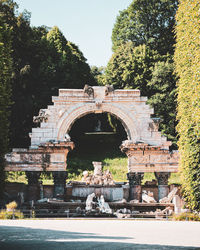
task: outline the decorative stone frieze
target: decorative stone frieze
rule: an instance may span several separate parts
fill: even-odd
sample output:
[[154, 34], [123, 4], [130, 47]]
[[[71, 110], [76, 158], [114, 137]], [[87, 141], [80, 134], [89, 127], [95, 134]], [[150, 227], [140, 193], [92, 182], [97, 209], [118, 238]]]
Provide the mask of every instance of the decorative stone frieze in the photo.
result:
[[123, 153], [124, 151], [128, 157], [128, 168], [129, 172], [178, 172], [178, 165], [179, 155], [177, 151], [174, 151], [170, 152], [169, 150], [163, 149], [159, 146], [155, 146], [146, 144], [141, 142], [135, 143], [131, 142], [133, 141], [127, 140], [129, 141], [124, 141], [120, 147]]
[[72, 142], [62, 142], [58, 143], [48, 142], [49, 143], [42, 144], [38, 147], [34, 149], [35, 148], [27, 149], [13, 149], [13, 151], [5, 156], [6, 160], [6, 164], [5, 171], [62, 171], [66, 170], [67, 165], [66, 164], [66, 160], [68, 152], [74, 148], [74, 143]]

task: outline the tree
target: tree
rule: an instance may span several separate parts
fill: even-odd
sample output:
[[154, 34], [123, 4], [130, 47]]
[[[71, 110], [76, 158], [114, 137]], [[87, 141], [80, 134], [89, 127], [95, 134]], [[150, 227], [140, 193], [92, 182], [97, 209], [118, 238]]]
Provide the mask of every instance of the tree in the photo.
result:
[[12, 40], [11, 44], [12, 50], [13, 67], [12, 72], [12, 87], [13, 93], [12, 98], [13, 104], [11, 110], [11, 147], [27, 147], [30, 142], [29, 133], [33, 127], [32, 116], [38, 114], [39, 108], [44, 108], [51, 103], [51, 97], [58, 94], [58, 88], [82, 88], [86, 83], [91, 84], [95, 81], [91, 74], [89, 65], [81, 52], [76, 45], [66, 40], [58, 28], [54, 28], [50, 31], [47, 27], [43, 26], [39, 27], [30, 27], [30, 13], [26, 11], [22, 13], [17, 12], [18, 5], [13, 0], [0, 0], [0, 11], [5, 24], [12, 30]]
[[12, 69], [11, 46], [11, 30], [4, 22], [3, 18], [0, 15], [0, 73], [1, 71], [0, 78], [0, 197], [3, 193], [3, 188], [5, 176], [4, 173], [4, 157], [5, 153], [7, 153], [9, 146], [9, 120], [10, 116], [11, 96], [11, 79]]
[[57, 69], [59, 72], [59, 74], [56, 74], [61, 85], [66, 88], [83, 88], [86, 83], [90, 84], [94, 81], [91, 74], [89, 65], [86, 62], [86, 60], [82, 53], [76, 45], [71, 42], [67, 41], [66, 39], [58, 27], [55, 26], [48, 32], [47, 37], [47, 42], [48, 40], [53, 49], [54, 48], [59, 56], [54, 59], [58, 60], [53, 62], [56, 62]]
[[192, 1], [188, 0], [181, 0], [176, 17], [177, 24], [176, 29], [177, 42], [175, 52], [175, 59], [176, 71], [179, 77], [177, 86], [178, 96], [178, 124], [177, 129], [179, 136], [178, 146], [181, 157], [180, 162], [180, 166], [182, 177], [182, 184], [184, 191], [184, 195], [189, 208], [200, 210], [200, 55], [199, 51], [200, 37], [200, 2], [197, 0]]
[[[44, 108], [51, 103], [52, 96], [57, 96], [59, 88], [83, 88], [86, 83], [90, 84], [93, 78], [90, 72], [90, 69], [82, 53], [75, 44], [68, 41], [57, 27], [55, 27], [50, 30], [44, 26], [31, 29], [29, 19], [21, 17], [21, 20], [18, 16], [18, 38], [21, 39], [21, 43], [15, 42], [23, 45], [20, 47], [14, 46], [15, 52], [14, 59], [16, 76], [13, 87], [15, 95], [12, 96], [15, 103], [12, 110], [12, 123], [16, 125], [12, 127], [13, 135], [12, 146], [28, 146], [30, 142], [28, 135], [33, 126], [32, 117], [38, 113], [39, 109]], [[17, 53], [19, 57], [15, 57]], [[24, 107], [24, 102], [27, 105]], [[23, 107], [23, 113], [21, 111]]]
[[33, 60], [38, 55], [34, 49], [37, 39], [34, 40], [35, 36], [34, 36], [32, 28], [30, 26], [30, 13], [25, 12], [18, 15], [15, 14], [15, 23], [11, 26], [10, 26], [13, 31], [12, 42], [13, 73], [12, 90], [12, 98], [13, 104], [11, 110], [11, 147], [25, 147], [29, 144], [30, 139], [28, 135], [30, 131], [32, 122], [34, 99], [35, 82], [37, 82], [37, 75], [35, 71], [37, 61]]
[[109, 62], [105, 71], [105, 78], [104, 82], [112, 85], [116, 88], [127, 88], [140, 89], [143, 96], [144, 95], [149, 95], [149, 89], [147, 85], [148, 81], [150, 81], [152, 72], [151, 69], [156, 61], [158, 61], [160, 57], [159, 54], [145, 46], [146, 45], [141, 45], [136, 48], [132, 42], [129, 42], [120, 46], [112, 56]]
[[94, 79], [95, 80], [94, 85], [99, 85], [99, 86], [103, 85], [104, 80], [102, 79], [104, 79], [105, 67], [101, 67], [93, 66], [91, 68], [91, 73]]
[[113, 49], [114, 53], [108, 64], [105, 75], [104, 84], [108, 82], [120, 88], [135, 88], [140, 89], [141, 94], [148, 97], [148, 102], [154, 109], [155, 116], [160, 117], [161, 121], [160, 127], [163, 134], [173, 141], [175, 147], [176, 139], [175, 122], [176, 110], [176, 77], [173, 73], [174, 69], [173, 59], [175, 39], [174, 34], [175, 18], [178, 2], [177, 0], [153, 0], [149, 1], [141, 0], [133, 0], [128, 8], [120, 12], [113, 29], [112, 36]]
[[120, 12], [120, 14], [117, 18], [113, 30], [112, 35], [113, 51], [116, 51], [117, 47], [121, 45], [130, 41], [136, 46], [144, 44], [148, 46], [152, 49], [158, 51], [162, 55], [168, 54], [173, 54], [175, 41], [174, 35], [173, 31], [175, 23], [175, 15], [177, 8], [177, 0], [148, 0], [150, 1], [142, 0], [133, 0], [133, 1], [128, 8]]
[[148, 83], [148, 87], [150, 90], [151, 95], [149, 97], [148, 102], [154, 109], [154, 115], [162, 120], [161, 121], [160, 126], [160, 130], [163, 135], [167, 136], [168, 139], [172, 141], [173, 148], [177, 148], [177, 134], [175, 128], [177, 124], [176, 119], [176, 105], [177, 107], [176, 98], [176, 84], [177, 78], [174, 72], [174, 64], [172, 59], [167, 58], [167, 60], [161, 61], [156, 62], [151, 70], [152, 70], [152, 75], [151, 79]]
[[176, 121], [176, 99], [175, 97], [176, 77], [173, 73], [174, 69], [173, 61], [170, 56], [162, 56], [145, 45], [141, 45], [137, 47], [134, 47], [133, 43], [129, 42], [118, 47], [116, 51], [112, 56], [107, 66], [103, 80], [105, 84], [112, 84], [116, 88], [125, 88], [140, 89], [142, 95], [148, 97], [148, 102], [154, 109], [154, 116], [161, 118], [161, 122], [160, 126], [162, 134], [167, 136], [171, 140], [172, 140], [175, 147], [176, 139], [176, 133], [175, 129]]

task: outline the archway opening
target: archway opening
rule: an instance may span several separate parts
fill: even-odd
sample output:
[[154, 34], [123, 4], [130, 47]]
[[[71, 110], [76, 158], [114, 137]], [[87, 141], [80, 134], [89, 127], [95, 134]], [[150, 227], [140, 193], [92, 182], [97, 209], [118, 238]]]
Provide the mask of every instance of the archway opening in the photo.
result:
[[124, 123], [112, 114], [108, 113], [94, 114], [96, 113], [90, 113], [76, 120], [72, 126], [69, 132], [71, 139], [75, 144], [75, 149], [69, 153], [68, 158], [67, 166], [68, 175], [68, 179], [75, 180], [80, 180], [84, 170], [93, 172], [93, 168], [92, 161], [98, 161], [102, 162], [104, 166], [104, 170], [109, 169], [112, 174], [114, 179], [118, 181], [126, 181], [127, 165], [127, 159], [126, 155], [122, 153], [119, 147], [121, 145], [122, 141], [127, 139], [127, 132], [122, 123]]

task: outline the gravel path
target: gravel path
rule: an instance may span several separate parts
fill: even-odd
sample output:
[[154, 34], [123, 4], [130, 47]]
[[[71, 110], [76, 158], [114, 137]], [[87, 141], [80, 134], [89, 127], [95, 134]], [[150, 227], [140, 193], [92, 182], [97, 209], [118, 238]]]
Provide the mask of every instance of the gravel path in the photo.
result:
[[57, 249], [61, 250], [64, 249], [100, 249], [98, 250], [105, 249], [200, 249], [200, 222], [184, 222], [162, 221], [123, 220], [85, 219], [72, 219], [48, 220], [0, 220], [0, 249], [24, 250]]

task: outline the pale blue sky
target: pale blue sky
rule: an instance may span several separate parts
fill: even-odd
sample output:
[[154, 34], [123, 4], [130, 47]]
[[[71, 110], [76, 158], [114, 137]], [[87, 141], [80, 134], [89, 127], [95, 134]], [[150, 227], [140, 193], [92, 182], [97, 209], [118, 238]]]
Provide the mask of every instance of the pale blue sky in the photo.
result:
[[45, 25], [49, 27], [58, 26], [68, 40], [77, 44], [88, 61], [87, 62], [91, 65], [102, 66], [106, 66], [112, 54], [111, 46], [112, 48], [111, 40], [112, 30], [117, 16], [120, 10], [123, 10], [129, 6], [132, 0], [56, 0], [16, 0], [19, 6], [19, 11], [21, 12], [25, 9], [31, 12], [31, 25], [36, 26]]

